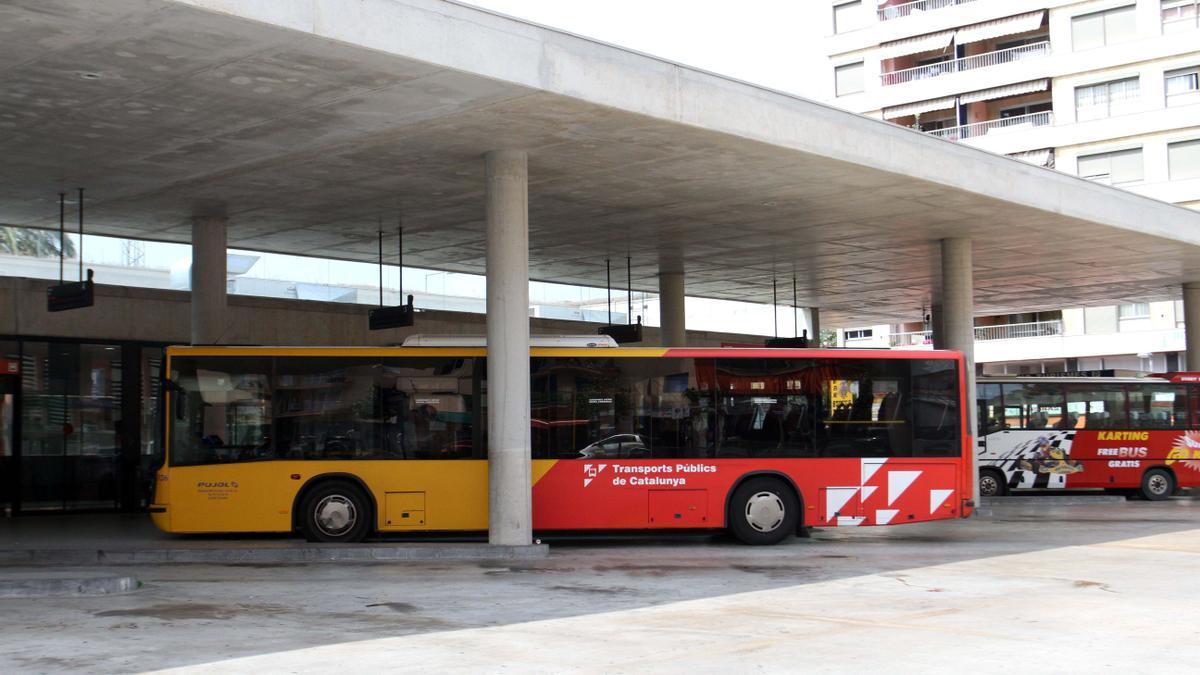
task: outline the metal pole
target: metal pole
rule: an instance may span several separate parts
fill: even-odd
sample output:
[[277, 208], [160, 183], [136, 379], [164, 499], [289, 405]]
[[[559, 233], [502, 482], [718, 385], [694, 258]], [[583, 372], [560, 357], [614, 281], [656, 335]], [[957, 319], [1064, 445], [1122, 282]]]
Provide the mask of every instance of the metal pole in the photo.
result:
[[778, 327], [777, 304], [777, 281], [773, 276], [772, 285], [772, 307], [774, 331], [774, 337], [778, 338]]
[[797, 296], [797, 289], [796, 278], [794, 274], [793, 279], [793, 308], [794, 330], [794, 337], [799, 337], [798, 330], [798, 319]]
[[627, 318], [627, 324], [632, 324], [632, 297], [631, 274], [631, 257], [627, 255], [627, 309], [628, 313]]
[[79, 280], [84, 281], [83, 270], [83, 232], [84, 210], [84, 188], [78, 188], [79, 202], [79, 243], [78, 260]]
[[60, 202], [60, 250], [59, 281], [61, 285], [64, 280], [65, 250], [65, 192], [59, 192]]
[[399, 276], [398, 280], [399, 284], [400, 300], [401, 298], [400, 304], [404, 304], [403, 279], [403, 231], [401, 218], [398, 215], [398, 266]]
[[381, 216], [378, 232], [378, 261], [379, 291], [379, 304], [381, 308], [384, 304], [383, 295], [384, 290], [383, 271], [383, 234]]
[[606, 286], [607, 294], [608, 316], [608, 324], [612, 326], [612, 308], [611, 285], [611, 260], [606, 257]]

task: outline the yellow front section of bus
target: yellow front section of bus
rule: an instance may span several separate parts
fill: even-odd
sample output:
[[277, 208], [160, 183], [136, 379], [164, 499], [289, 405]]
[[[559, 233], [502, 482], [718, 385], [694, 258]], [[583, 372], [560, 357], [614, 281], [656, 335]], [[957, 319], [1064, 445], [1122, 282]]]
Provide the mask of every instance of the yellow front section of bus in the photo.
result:
[[[365, 484], [374, 502], [376, 529], [382, 532], [421, 531], [486, 531], [488, 524], [487, 462], [483, 460], [433, 460], [276, 461], [161, 468], [153, 520], [161, 530], [176, 533], [259, 532], [286, 532], [294, 529], [294, 509], [303, 508], [297, 499], [302, 489], [316, 480], [339, 479]], [[535, 460], [532, 477], [535, 482], [556, 463], [551, 460]]]

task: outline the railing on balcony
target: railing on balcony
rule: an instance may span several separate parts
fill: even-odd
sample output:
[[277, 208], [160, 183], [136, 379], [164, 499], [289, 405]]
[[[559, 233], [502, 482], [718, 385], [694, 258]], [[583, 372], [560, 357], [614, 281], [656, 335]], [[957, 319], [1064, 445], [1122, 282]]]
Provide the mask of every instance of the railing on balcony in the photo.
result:
[[1038, 127], [1053, 125], [1053, 114], [1050, 110], [1030, 114], [1005, 118], [934, 130], [926, 132], [930, 135], [949, 140], [957, 141], [984, 136], [990, 133], [1003, 133]]
[[1043, 41], [1002, 50], [896, 71], [881, 74], [882, 85], [886, 86], [926, 79], [950, 73], [966, 71], [1013, 62], [1024, 59], [1042, 57], [1050, 54], [1050, 41]]
[[882, 7], [877, 10], [879, 21], [893, 20], [928, 11], [974, 2], [976, 0], [915, 0], [915, 1], [887, 7]]
[[1063, 325], [1061, 320], [974, 327], [976, 341], [990, 340], [1013, 339], [1059, 336], [1063, 334]]
[[889, 343], [891, 347], [899, 347], [928, 346], [932, 345], [932, 331], [917, 331], [919, 332], [894, 333], [889, 336]]
[[[974, 327], [975, 341], [1011, 339], [1016, 339], [1059, 336], [1063, 334], [1062, 320]], [[894, 333], [889, 336], [889, 344], [893, 347], [906, 347], [926, 345], [932, 345], [932, 331], [916, 331], [918, 332]]]

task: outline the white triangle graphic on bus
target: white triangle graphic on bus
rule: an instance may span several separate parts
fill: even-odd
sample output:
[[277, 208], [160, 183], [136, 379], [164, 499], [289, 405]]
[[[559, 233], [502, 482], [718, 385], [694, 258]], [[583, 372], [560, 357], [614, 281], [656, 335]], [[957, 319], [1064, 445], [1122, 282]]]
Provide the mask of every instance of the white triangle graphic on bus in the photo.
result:
[[930, 514], [934, 513], [953, 492], [953, 489], [935, 489], [930, 491]]
[[862, 486], [861, 499], [864, 503], [870, 496], [878, 488], [875, 486]]
[[886, 459], [863, 459], [861, 466], [861, 484], [865, 485], [869, 480], [883, 465], [886, 461]]
[[598, 474], [603, 471], [607, 464], [599, 464], [597, 469], [593, 470], [592, 468], [593, 464], [584, 464], [583, 468], [585, 476], [583, 482], [584, 487], [587, 487]]
[[826, 518], [833, 518], [858, 491], [858, 487], [831, 487], [826, 489]]
[[890, 471], [888, 474], [888, 505], [891, 506], [894, 502], [920, 475], [921, 471]]
[[876, 510], [876, 525], [888, 525], [894, 517], [898, 514], [898, 510]]

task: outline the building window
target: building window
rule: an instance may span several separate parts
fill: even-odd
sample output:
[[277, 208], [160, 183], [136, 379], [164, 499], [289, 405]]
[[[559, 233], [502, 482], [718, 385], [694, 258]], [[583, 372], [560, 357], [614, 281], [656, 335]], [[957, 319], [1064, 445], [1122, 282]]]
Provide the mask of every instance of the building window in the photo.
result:
[[867, 339], [873, 337], [873, 329], [860, 329], [856, 330], [849, 330], [845, 331], [845, 339], [848, 340]]
[[1135, 77], [1075, 88], [1076, 115], [1077, 121], [1083, 121], [1106, 118], [1131, 112], [1134, 103], [1140, 96], [1140, 78]]
[[1052, 104], [1049, 100], [1042, 102], [1036, 102], [1007, 108], [1000, 110], [1000, 118], [1003, 119], [1014, 117], [1018, 117], [1052, 110]]
[[1135, 4], [1079, 16], [1072, 17], [1072, 41], [1074, 50], [1079, 51], [1101, 47], [1131, 40], [1136, 36], [1136, 23]]
[[1200, 139], [1168, 144], [1169, 180], [1178, 180], [1200, 178]]
[[834, 22], [834, 31], [837, 35], [864, 27], [865, 23], [865, 14], [863, 10], [863, 5], [861, 0], [855, 0], [833, 6]]
[[997, 43], [992, 51], [1002, 51], [1022, 46], [1040, 43], [1049, 41], [1049, 33], [1041, 33], [1035, 35], [1013, 39]]
[[1078, 156], [1078, 175], [1084, 179], [1111, 185], [1119, 185], [1137, 182], [1143, 180], [1143, 169], [1142, 148], [1127, 150]]
[[835, 67], [835, 77], [836, 95], [841, 96], [864, 91], [863, 76], [863, 62], [857, 62], [843, 65]]
[[1163, 33], [1171, 33], [1194, 29], [1200, 26], [1200, 0], [1161, 0], [1161, 16]]
[[957, 127], [958, 123], [956, 119], [952, 117], [933, 119], [928, 119], [918, 116], [918, 128], [920, 131], [927, 132]]
[[1200, 102], [1200, 65], [1168, 72], [1164, 74], [1167, 107]]
[[1119, 305], [1118, 310], [1118, 318], [1122, 320], [1127, 320], [1146, 319], [1150, 318], [1150, 304], [1144, 303], [1132, 303]]

